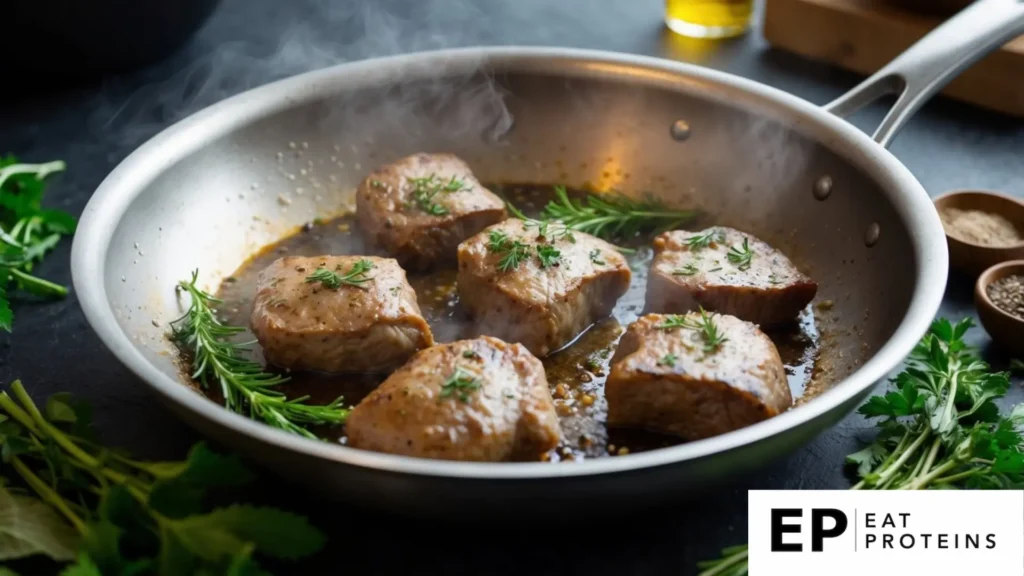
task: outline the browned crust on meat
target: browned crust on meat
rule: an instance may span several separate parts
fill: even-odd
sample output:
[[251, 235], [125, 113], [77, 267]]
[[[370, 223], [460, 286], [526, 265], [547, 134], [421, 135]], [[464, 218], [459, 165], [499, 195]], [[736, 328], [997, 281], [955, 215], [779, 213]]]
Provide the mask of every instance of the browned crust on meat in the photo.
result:
[[[487, 226], [503, 220], [508, 216], [502, 199], [486, 188], [478, 181], [467, 164], [454, 155], [418, 153], [377, 168], [367, 176], [357, 190], [356, 197], [358, 226], [368, 244], [382, 248], [409, 270], [423, 270], [454, 263], [458, 244]], [[464, 191], [437, 194], [434, 201], [449, 212], [444, 215], [427, 214], [415, 203], [411, 179], [431, 176], [446, 181], [453, 177], [463, 180]]]
[[[362, 256], [336, 256], [304, 257], [290, 256], [278, 259], [259, 274], [251, 321], [251, 327], [268, 361], [282, 368], [334, 372], [379, 372], [391, 370], [407, 360], [413, 353], [434, 343], [430, 328], [420, 310], [415, 293], [407, 281], [404, 271], [394, 259]], [[374, 266], [369, 275], [374, 278], [363, 286], [343, 286], [331, 290], [320, 283], [306, 282], [304, 278], [320, 267], [345, 272], [361, 259], [369, 260]]]
[[[535, 460], [539, 455], [555, 447], [560, 439], [560, 430], [542, 364], [523, 347], [488, 336], [440, 345], [421, 351], [352, 409], [346, 424], [348, 445], [367, 450], [435, 459], [478, 461]], [[480, 388], [467, 393], [465, 402], [456, 395], [442, 397], [444, 384], [458, 366], [479, 378]]]
[[[686, 328], [660, 329], [667, 317], [650, 313], [631, 324], [621, 340], [612, 362], [611, 371], [605, 386], [609, 426], [640, 428], [676, 435], [691, 440], [706, 438], [741, 428], [777, 415], [793, 404], [782, 360], [770, 339], [752, 324], [730, 316], [714, 315], [714, 322], [728, 339], [713, 353], [704, 353], [698, 332]], [[677, 357], [671, 365], [662, 361], [669, 353]], [[696, 321], [700, 316], [690, 315]]]
[[[703, 308], [735, 316], [759, 325], [771, 326], [793, 321], [815, 296], [818, 286], [814, 281], [799, 271], [785, 255], [753, 236], [731, 228], [717, 227], [699, 232], [675, 231], [660, 234], [654, 242], [655, 255], [648, 278], [646, 294], [646, 311], [661, 313], [684, 313]], [[730, 246], [741, 246], [745, 239], [754, 255], [749, 269], [741, 270], [726, 257]], [[712, 230], [722, 231], [726, 242], [714, 242], [705, 249], [692, 249], [686, 243], [687, 239]], [[686, 265], [694, 265], [699, 271], [688, 276], [677, 273]]]
[[[460, 300], [474, 316], [478, 333], [495, 335], [507, 341], [520, 343], [536, 355], [542, 357], [565, 346], [596, 321], [610, 314], [617, 301], [629, 288], [631, 273], [628, 264], [614, 246], [602, 240], [580, 232], [574, 232], [575, 243], [563, 238], [552, 243], [562, 252], [560, 267], [541, 268], [538, 258], [531, 255], [516, 270], [500, 271], [497, 266], [503, 255], [488, 251], [487, 238], [491, 231], [502, 231], [531, 245], [536, 243], [536, 230], [526, 231], [521, 220], [510, 219], [485, 229], [459, 246], [459, 269], [457, 282]], [[589, 255], [592, 250], [599, 251], [601, 264], [592, 263]]]

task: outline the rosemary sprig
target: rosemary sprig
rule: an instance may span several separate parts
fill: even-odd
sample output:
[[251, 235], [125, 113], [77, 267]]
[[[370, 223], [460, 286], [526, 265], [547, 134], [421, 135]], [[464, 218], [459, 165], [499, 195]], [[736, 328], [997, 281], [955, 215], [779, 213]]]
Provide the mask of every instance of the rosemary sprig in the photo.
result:
[[697, 274], [700, 270], [692, 263], [688, 263], [682, 267], [674, 269], [672, 272], [672, 275], [683, 276], [689, 276]]
[[728, 252], [727, 257], [730, 262], [736, 265], [738, 269], [742, 271], [750, 268], [752, 259], [754, 255], [749, 246], [748, 239], [744, 237], [742, 247], [732, 246]]
[[559, 220], [570, 228], [609, 240], [617, 238], [629, 238], [641, 233], [653, 233], [675, 228], [689, 222], [696, 216], [696, 212], [691, 210], [671, 210], [662, 203], [651, 198], [640, 200], [630, 198], [620, 193], [599, 195], [591, 194], [587, 195], [586, 202], [570, 198], [565, 186], [554, 186], [556, 199], [548, 203], [544, 209], [543, 214], [546, 220]]
[[690, 249], [695, 251], [701, 249], [706, 248], [713, 243], [722, 243], [726, 240], [724, 232], [716, 228], [712, 228], [701, 234], [695, 235], [690, 237], [684, 242]]
[[307, 405], [308, 395], [290, 400], [275, 387], [288, 381], [287, 377], [265, 372], [260, 365], [248, 357], [250, 343], [236, 343], [231, 339], [246, 330], [242, 327], [225, 325], [216, 317], [213, 308], [220, 300], [197, 287], [198, 270], [192, 273], [192, 279], [179, 282], [178, 289], [189, 294], [191, 301], [189, 308], [183, 316], [171, 323], [173, 340], [182, 351], [191, 357], [192, 375], [203, 387], [219, 385], [226, 408], [264, 422], [268, 425], [309, 438], [317, 438], [303, 426], [312, 425], [337, 424], [345, 421], [349, 411], [343, 407], [341, 396], [327, 405]]
[[440, 193], [449, 193], [461, 191], [467, 189], [463, 180], [453, 175], [447, 182], [432, 173], [425, 177], [407, 179], [413, 186], [413, 197], [415, 202], [421, 210], [431, 215], [441, 216], [449, 214], [449, 209], [435, 202], [435, 197]]
[[[365, 259], [360, 259], [344, 275], [340, 275], [335, 271], [328, 270], [322, 267], [318, 268], [311, 274], [304, 279], [306, 283], [320, 282], [324, 286], [330, 289], [337, 289], [344, 284], [361, 288], [366, 288], [363, 285], [374, 278], [366, 274], [375, 267], [372, 262]], [[340, 264], [335, 270], [341, 270]]]
[[469, 393], [482, 387], [477, 378], [460, 367], [456, 367], [455, 371], [451, 374], [441, 387], [439, 398], [442, 399], [453, 396], [457, 396], [460, 401], [465, 403], [469, 401]]
[[729, 339], [723, 335], [714, 321], [714, 315], [710, 314], [701, 307], [699, 311], [700, 319], [696, 320], [688, 315], [670, 315], [661, 323], [654, 327], [662, 329], [684, 328], [699, 331], [703, 344], [703, 350], [705, 354], [712, 354]]

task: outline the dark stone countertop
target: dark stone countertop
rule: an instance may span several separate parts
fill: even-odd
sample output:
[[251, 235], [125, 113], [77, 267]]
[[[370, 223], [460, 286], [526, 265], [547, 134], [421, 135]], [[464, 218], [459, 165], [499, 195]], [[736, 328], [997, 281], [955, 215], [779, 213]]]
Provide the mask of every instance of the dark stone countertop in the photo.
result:
[[[226, 0], [210, 21], [187, 46], [167, 60], [137, 72], [62, 91], [19, 98], [15, 83], [7, 83], [0, 112], [0, 149], [32, 161], [65, 159], [70, 170], [50, 187], [49, 203], [78, 214], [107, 173], [139, 144], [174, 121], [224, 97], [280, 77], [349, 60], [412, 50], [484, 44], [560, 45], [638, 53], [690, 61], [752, 78], [821, 104], [856, 84], [856, 76], [769, 49], [757, 32], [735, 41], [715, 44], [683, 40], [667, 33], [661, 23], [662, 2], [626, 0], [519, 0], [507, 3], [487, 0], [340, 2], [309, 0]], [[325, 507], [268, 477], [259, 488], [276, 502], [312, 516], [332, 537], [325, 553], [291, 573], [521, 573], [525, 571], [568, 573], [691, 573], [697, 560], [716, 556], [718, 548], [745, 541], [747, 488], [818, 489], [849, 487], [842, 470], [843, 455], [854, 450], [870, 426], [853, 415], [781, 463], [691, 504], [627, 518], [610, 518], [552, 533], [539, 530], [548, 518], [508, 530], [504, 526], [440, 527], [442, 523], [379, 518], [342, 507]], [[15, 335], [0, 335], [0, 381], [22, 378], [37, 398], [66, 390], [92, 401], [103, 437], [148, 458], [179, 458], [198, 436], [179, 422], [112, 357], [90, 330], [73, 295], [61, 302], [16, 303]], [[893, 143], [892, 149], [933, 195], [952, 188], [989, 188], [1024, 195], [1024, 123], [941, 99], [926, 106]], [[973, 314], [970, 281], [952, 277], [941, 313], [952, 318]], [[67, 241], [37, 270], [46, 278], [70, 284]], [[853, 120], [865, 129], [877, 123], [885, 110], [875, 106]], [[987, 338], [977, 329], [975, 342], [987, 347]], [[1003, 368], [1007, 360], [992, 353], [992, 362]], [[1020, 401], [1024, 395], [1016, 385], [1010, 399]]]

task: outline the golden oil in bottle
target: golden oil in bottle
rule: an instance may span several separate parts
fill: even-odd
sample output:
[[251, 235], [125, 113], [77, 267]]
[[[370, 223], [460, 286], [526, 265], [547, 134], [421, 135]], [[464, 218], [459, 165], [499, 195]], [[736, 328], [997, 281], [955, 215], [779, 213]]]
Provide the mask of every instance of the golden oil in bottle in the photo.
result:
[[676, 33], [686, 36], [700, 38], [723, 38], [741, 35], [745, 32], [751, 20], [754, 0], [665, 0], [665, 20], [668, 27]]

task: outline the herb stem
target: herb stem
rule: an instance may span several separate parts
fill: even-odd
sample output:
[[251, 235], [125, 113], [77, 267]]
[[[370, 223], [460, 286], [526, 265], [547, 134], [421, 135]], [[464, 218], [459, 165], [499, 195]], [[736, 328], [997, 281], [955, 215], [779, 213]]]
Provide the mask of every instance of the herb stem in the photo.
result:
[[86, 533], [86, 523], [68, 507], [64, 500], [29, 468], [18, 456], [12, 456], [11, 461], [12, 467], [22, 478], [40, 497], [44, 501], [53, 507], [67, 519], [81, 535]]
[[746, 569], [736, 572], [730, 572], [730, 569], [737, 566], [741, 563], [746, 562], [748, 558], [749, 550], [747, 546], [743, 546], [742, 548], [718, 562], [712, 567], [699, 573], [699, 576], [716, 576], [727, 573], [734, 574], [738, 576], [748, 573]]
[[907, 461], [924, 443], [929, 437], [931, 432], [930, 428], [925, 428], [924, 430], [904, 452], [884, 471], [879, 475], [879, 479], [883, 481], [887, 480], [899, 471], [899, 470]]
[[13, 164], [0, 169], [0, 186], [1, 188], [9, 177], [19, 174], [34, 174], [41, 180], [53, 173], [65, 170], [66, 164], [62, 161], [58, 160], [40, 164], [24, 164], [26, 163]]
[[66, 287], [57, 284], [27, 273], [17, 268], [8, 268], [8, 271], [11, 276], [24, 285], [35, 287], [34, 293], [62, 297], [66, 296], [68, 292]]

